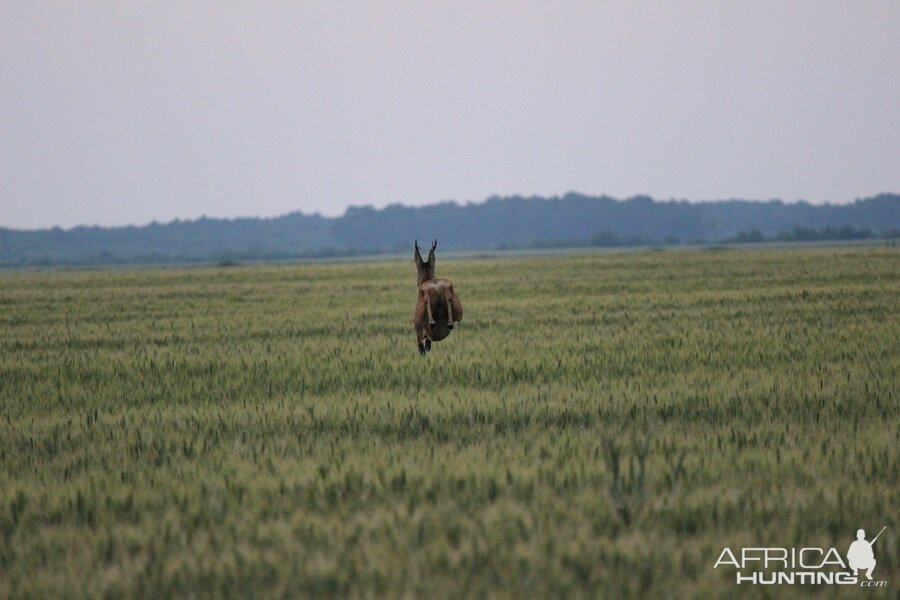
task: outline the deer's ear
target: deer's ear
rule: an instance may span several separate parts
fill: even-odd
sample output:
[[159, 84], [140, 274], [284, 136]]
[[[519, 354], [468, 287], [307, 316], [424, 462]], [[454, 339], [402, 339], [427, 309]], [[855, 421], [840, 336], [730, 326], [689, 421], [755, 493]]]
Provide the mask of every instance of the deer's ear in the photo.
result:
[[414, 250], [414, 261], [417, 267], [417, 268], [421, 268], [425, 264], [421, 256], [419, 247], [416, 240]]
[[431, 268], [434, 268], [435, 264], [435, 251], [437, 243], [436, 238], [431, 247], [428, 258], [428, 263]]

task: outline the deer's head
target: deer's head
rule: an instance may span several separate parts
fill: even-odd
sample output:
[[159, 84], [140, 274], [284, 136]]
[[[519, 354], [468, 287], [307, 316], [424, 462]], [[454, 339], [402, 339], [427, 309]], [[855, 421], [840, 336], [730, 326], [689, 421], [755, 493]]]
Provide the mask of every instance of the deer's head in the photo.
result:
[[437, 240], [434, 241], [429, 252], [427, 261], [423, 260], [420, 253], [420, 249], [416, 239], [415, 244], [414, 260], [418, 271], [417, 278], [417, 284], [420, 285], [424, 282], [434, 279], [435, 255]]

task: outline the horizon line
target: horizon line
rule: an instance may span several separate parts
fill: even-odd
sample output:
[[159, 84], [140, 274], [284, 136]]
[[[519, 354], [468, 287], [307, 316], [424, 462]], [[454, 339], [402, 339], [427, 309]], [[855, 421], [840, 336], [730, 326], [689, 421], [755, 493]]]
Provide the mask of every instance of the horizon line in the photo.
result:
[[818, 203], [801, 198], [787, 201], [780, 198], [761, 199], [727, 198], [712, 199], [656, 198], [648, 194], [636, 194], [621, 198], [605, 194], [594, 195], [572, 190], [560, 195], [545, 196], [537, 195], [525, 195], [516, 193], [507, 195], [493, 194], [481, 200], [466, 200], [446, 199], [419, 205], [412, 205], [399, 202], [393, 202], [378, 206], [371, 204], [348, 204], [339, 216], [324, 216], [319, 210], [307, 213], [300, 209], [273, 215], [255, 215], [211, 216], [204, 213], [195, 217], [176, 217], [167, 221], [154, 220], [138, 224], [132, 223], [106, 225], [92, 224], [80, 224], [67, 227], [56, 225], [41, 227], [24, 228], [0, 224], [0, 230], [23, 232], [62, 231], [72, 231], [78, 229], [116, 229], [139, 228], [196, 222], [205, 220], [227, 222], [246, 220], [271, 221], [298, 214], [305, 217], [316, 217], [326, 220], [338, 220], [347, 216], [352, 210], [367, 209], [380, 212], [393, 208], [414, 209], [426, 209], [450, 204], [461, 207], [482, 205], [495, 200], [503, 201], [515, 199], [549, 201], [562, 200], [570, 196], [579, 196], [591, 199], [607, 199], [622, 203], [633, 201], [637, 199], [649, 199], [656, 204], [684, 203], [689, 204], [704, 204], [734, 202], [739, 202], [760, 204], [779, 203], [787, 205], [806, 205], [819, 207], [832, 206], [845, 206], [864, 200], [885, 196], [897, 196], [896, 192], [882, 192], [841, 202], [825, 201]]

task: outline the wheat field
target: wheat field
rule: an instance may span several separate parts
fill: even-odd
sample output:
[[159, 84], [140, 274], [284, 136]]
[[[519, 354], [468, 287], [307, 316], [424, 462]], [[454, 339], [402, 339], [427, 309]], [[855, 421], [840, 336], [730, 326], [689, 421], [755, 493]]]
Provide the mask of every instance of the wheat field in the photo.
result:
[[[900, 247], [849, 248], [651, 251], [522, 258], [437, 259], [437, 275], [454, 280], [466, 318], [451, 336], [420, 358], [411, 323], [416, 288], [413, 261], [0, 273], [0, 598], [491, 597], [834, 597], [897, 598], [900, 584]], [[735, 587], [734, 572], [712, 568], [723, 546], [833, 546], [844, 552], [860, 526], [873, 531], [888, 527], [875, 546], [882, 589], [864, 590], [827, 586]]]

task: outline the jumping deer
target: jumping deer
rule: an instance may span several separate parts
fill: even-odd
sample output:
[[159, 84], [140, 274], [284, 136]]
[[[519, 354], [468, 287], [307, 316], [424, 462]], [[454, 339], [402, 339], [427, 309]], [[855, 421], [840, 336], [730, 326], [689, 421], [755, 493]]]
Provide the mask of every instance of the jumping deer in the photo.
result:
[[418, 297], [413, 322], [420, 354], [424, 356], [431, 348], [432, 342], [445, 339], [454, 328], [455, 323], [462, 320], [463, 308], [450, 280], [434, 278], [436, 239], [432, 245], [426, 262], [423, 259], [416, 239], [415, 244], [414, 260], [417, 268]]

